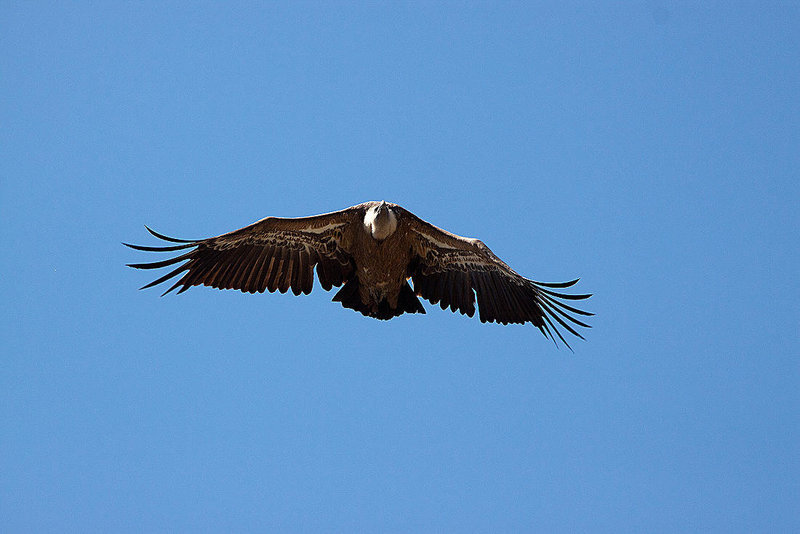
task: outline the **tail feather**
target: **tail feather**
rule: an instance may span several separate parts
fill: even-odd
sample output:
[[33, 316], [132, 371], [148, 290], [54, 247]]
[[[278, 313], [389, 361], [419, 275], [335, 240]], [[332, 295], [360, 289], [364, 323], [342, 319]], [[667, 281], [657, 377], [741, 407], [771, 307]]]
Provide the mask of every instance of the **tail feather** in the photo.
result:
[[353, 277], [345, 283], [343, 287], [336, 293], [332, 300], [341, 303], [343, 307], [352, 309], [361, 313], [366, 316], [373, 317], [382, 320], [387, 320], [405, 313], [426, 313], [421, 303], [407, 282], [401, 287], [396, 308], [391, 308], [389, 302], [385, 299], [378, 303], [376, 307], [372, 307], [361, 300], [359, 289], [360, 285], [357, 277]]
[[409, 285], [407, 281], [401, 288], [398, 299], [398, 309], [403, 309], [398, 315], [402, 314], [403, 312], [412, 313], [419, 313], [424, 314], [426, 313], [425, 309], [415, 293]]
[[343, 307], [353, 309], [360, 312], [365, 315], [369, 315], [367, 306], [361, 300], [359, 292], [359, 283], [357, 277], [353, 277], [344, 284], [334, 296], [332, 301], [341, 303]]

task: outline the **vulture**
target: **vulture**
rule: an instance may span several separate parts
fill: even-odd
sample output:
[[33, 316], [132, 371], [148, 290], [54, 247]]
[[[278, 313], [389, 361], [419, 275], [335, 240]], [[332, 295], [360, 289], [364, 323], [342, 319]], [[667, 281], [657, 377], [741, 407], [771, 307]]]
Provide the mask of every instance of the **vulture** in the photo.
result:
[[396, 204], [372, 201], [327, 214], [296, 218], [268, 217], [243, 228], [208, 239], [187, 240], [168, 237], [146, 227], [152, 235], [175, 245], [159, 246], [125, 245], [142, 252], [181, 252], [163, 261], [128, 264], [135, 269], [154, 269], [177, 265], [173, 270], [141, 288], [148, 288], [180, 276], [163, 294], [179, 288], [179, 293], [198, 285], [256, 293], [293, 290], [294, 295], [311, 293], [314, 281], [314, 266], [321, 286], [326, 290], [341, 286], [332, 300], [369, 317], [385, 320], [407, 313], [426, 313], [419, 298], [471, 317], [478, 311], [481, 322], [532, 324], [557, 344], [556, 336], [569, 347], [559, 327], [582, 339], [577, 327], [590, 327], [575, 316], [593, 315], [564, 302], [590, 298], [590, 294], [571, 294], [560, 291], [575, 284], [579, 280], [557, 283], [536, 282], [521, 276], [500, 259], [481, 240], [462, 237], [434, 226]]

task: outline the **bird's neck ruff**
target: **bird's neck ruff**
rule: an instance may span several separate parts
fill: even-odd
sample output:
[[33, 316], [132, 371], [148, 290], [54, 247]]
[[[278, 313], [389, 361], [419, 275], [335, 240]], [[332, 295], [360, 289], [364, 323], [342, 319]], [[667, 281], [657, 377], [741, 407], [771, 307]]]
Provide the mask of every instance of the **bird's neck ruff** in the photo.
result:
[[364, 224], [365, 230], [369, 232], [373, 238], [380, 241], [385, 239], [395, 231], [397, 227], [397, 217], [391, 208], [384, 203], [367, 210], [364, 219]]

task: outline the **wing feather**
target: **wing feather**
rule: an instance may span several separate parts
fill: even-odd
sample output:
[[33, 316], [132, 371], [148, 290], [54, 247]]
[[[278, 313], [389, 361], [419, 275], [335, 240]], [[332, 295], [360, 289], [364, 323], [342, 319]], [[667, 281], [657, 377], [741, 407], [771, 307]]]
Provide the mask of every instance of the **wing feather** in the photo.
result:
[[487, 322], [492, 321], [496, 313], [492, 299], [489, 298], [489, 292], [485, 285], [485, 275], [481, 272], [473, 272], [472, 274], [473, 286], [476, 291], [478, 305], [479, 317], [481, 322]]
[[452, 272], [448, 272], [441, 277], [440, 278], [440, 282], [438, 285], [438, 290], [441, 294], [440, 302], [439, 304], [441, 309], [444, 310], [448, 309], [449, 304], [453, 302], [452, 297]]
[[547, 337], [571, 347], [559, 329], [563, 328], [571, 334], [583, 339], [576, 327], [590, 328], [588, 324], [577, 319], [574, 315], [590, 316], [594, 314], [567, 304], [562, 300], [575, 301], [590, 298], [590, 294], [571, 294], [560, 291], [576, 284], [578, 280], [554, 283], [533, 281], [518, 274], [500, 259], [481, 241], [452, 234], [420, 219], [406, 210], [399, 208], [408, 222], [413, 239], [414, 260], [411, 275], [416, 293], [434, 304], [472, 316], [477, 302], [479, 318], [482, 322], [515, 323], [532, 323]]
[[267, 290], [272, 293], [276, 291], [278, 288], [281, 271], [288, 251], [286, 248], [279, 248], [274, 254], [271, 262], [270, 269], [267, 280]]
[[287, 292], [290, 287], [294, 261], [296, 252], [294, 250], [288, 249], [286, 256], [286, 260], [282, 269], [279, 285], [279, 290], [282, 294]]
[[312, 292], [315, 265], [324, 289], [341, 285], [353, 272], [352, 258], [343, 239], [344, 229], [362, 216], [362, 206], [355, 206], [341, 211], [317, 216], [290, 219], [269, 217], [243, 228], [212, 238], [197, 240], [186, 240], [169, 237], [146, 227], [153, 236], [165, 241], [179, 244], [164, 246], [147, 246], [124, 243], [127, 247], [146, 252], [182, 252], [178, 256], [154, 262], [128, 264], [135, 269], [155, 269], [180, 264], [173, 270], [142, 288], [148, 288], [162, 283], [184, 273], [165, 294], [177, 288], [179, 294], [192, 286], [204, 285], [221, 289], [235, 289], [250, 293], [279, 290], [284, 293], [291, 288], [295, 295]]
[[259, 280], [258, 288], [260, 293], [271, 290], [269, 290], [269, 279], [272, 269], [277, 257], [280, 257], [280, 249], [272, 246], [268, 246], [267, 249], [263, 263], [262, 271]]
[[296, 281], [296, 286], [293, 286], [293, 290], [297, 296], [301, 293], [305, 294], [309, 294], [313, 287], [313, 274], [310, 265], [310, 254], [305, 250], [299, 251], [298, 275]]
[[244, 290], [243, 280], [248, 273], [248, 269], [252, 266], [252, 260], [251, 258], [256, 251], [256, 247], [249, 245], [243, 245], [237, 249], [236, 265], [230, 277], [229, 285], [231, 289], [235, 287]]
[[304, 251], [300, 250], [295, 252], [291, 280], [291, 288], [292, 292], [295, 296], [299, 296], [301, 294], [304, 282], [305, 263], [304, 258]]
[[243, 286], [243, 291], [245, 291], [252, 294], [257, 292], [258, 288], [258, 278], [262, 270], [264, 257], [267, 255], [268, 251], [267, 247], [257, 247], [257, 252], [252, 263], [252, 266]]
[[499, 301], [501, 310], [499, 317], [500, 321], [504, 324], [508, 324], [510, 322], [515, 322], [513, 319], [514, 312], [511, 300], [507, 290], [507, 284], [503, 284], [496, 271], [489, 271], [488, 276], [490, 281], [492, 294], [499, 297]]
[[464, 301], [463, 290], [463, 284], [461, 280], [464, 274], [458, 271], [452, 271], [450, 274], [450, 280], [448, 286], [449, 293], [448, 295], [448, 299], [450, 303], [450, 310], [454, 311], [462, 306]]
[[186, 267], [182, 265], [158, 279], [144, 286], [139, 289], [146, 289], [154, 286], [164, 282], [172, 278], [178, 274], [186, 269]]
[[209, 264], [209, 275], [202, 277], [198, 277], [198, 282], [202, 283], [208, 286], [221, 289], [221, 284], [222, 276], [226, 270], [230, 267], [230, 263], [226, 257], [227, 251], [216, 250], [213, 258], [208, 258]]
[[325, 258], [321, 258], [316, 267], [318, 276], [320, 283], [324, 290], [329, 291], [334, 285], [334, 277], [332, 271], [327, 267], [332, 263], [329, 259]]

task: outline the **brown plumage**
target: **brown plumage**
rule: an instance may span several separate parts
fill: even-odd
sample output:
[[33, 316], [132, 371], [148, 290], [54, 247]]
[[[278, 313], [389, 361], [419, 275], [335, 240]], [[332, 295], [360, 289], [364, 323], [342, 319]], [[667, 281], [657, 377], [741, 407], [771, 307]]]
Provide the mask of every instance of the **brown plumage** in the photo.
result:
[[481, 322], [516, 323], [532, 322], [547, 337], [555, 340], [554, 334], [569, 347], [558, 326], [581, 338], [575, 327], [590, 327], [573, 315], [593, 315], [562, 302], [589, 298], [588, 294], [575, 295], [556, 291], [574, 285], [578, 280], [560, 283], [535, 282], [519, 275], [501, 260], [480, 240], [461, 237], [429, 224], [398, 205], [382, 202], [368, 202], [336, 212], [303, 218], [266, 218], [246, 227], [215, 237], [199, 240], [184, 240], [167, 237], [147, 228], [152, 235], [177, 245], [154, 247], [125, 244], [137, 250], [163, 252], [186, 251], [173, 258], [162, 261], [128, 265], [140, 269], [152, 269], [181, 264], [141, 289], [148, 288], [181, 275], [164, 294], [178, 288], [180, 293], [193, 286], [204, 285], [222, 289], [236, 289], [250, 293], [279, 290], [283, 294], [290, 289], [295, 295], [311, 293], [315, 268], [321, 285], [326, 290], [343, 285], [332, 299], [367, 316], [385, 320], [407, 313], [425, 313], [420, 297], [451, 311], [473, 316], [477, 307]]

